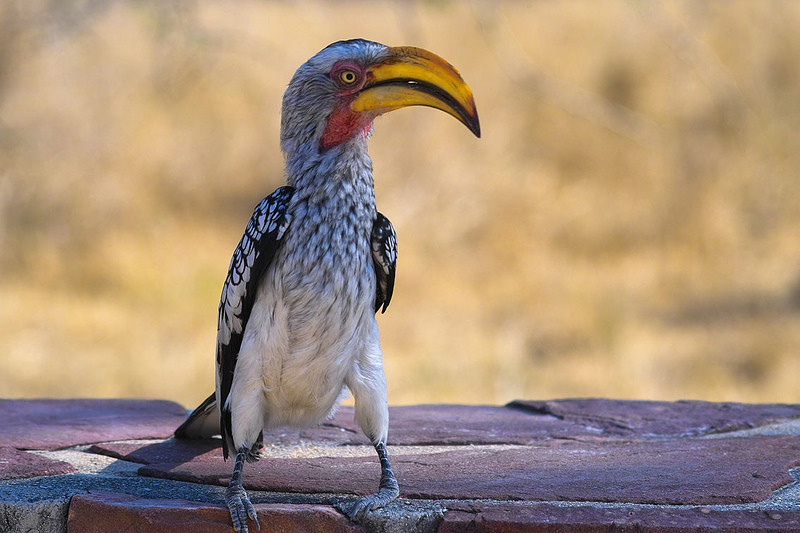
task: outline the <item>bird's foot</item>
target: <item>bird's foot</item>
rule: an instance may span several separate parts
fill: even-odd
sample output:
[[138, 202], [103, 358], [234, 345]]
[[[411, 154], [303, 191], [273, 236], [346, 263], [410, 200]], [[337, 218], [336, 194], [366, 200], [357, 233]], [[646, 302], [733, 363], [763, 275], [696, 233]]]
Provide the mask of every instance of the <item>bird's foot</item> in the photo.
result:
[[399, 488], [395, 479], [393, 478], [381, 483], [381, 487], [378, 493], [372, 494], [358, 498], [349, 508], [342, 506], [341, 510], [352, 522], [360, 522], [367, 513], [385, 506], [396, 499], [399, 495]]
[[248, 533], [247, 520], [248, 516], [254, 522], [258, 530], [260, 530], [260, 525], [258, 521], [256, 512], [246, 492], [241, 484], [232, 484], [227, 488], [225, 500], [229, 510], [234, 530], [238, 533]]
[[364, 518], [367, 513], [385, 506], [394, 500], [399, 496], [399, 486], [389, 463], [387, 452], [384, 442], [380, 441], [374, 444], [381, 464], [381, 477], [378, 493], [369, 495], [359, 498], [349, 507], [343, 505], [337, 506], [352, 522], [359, 522]]
[[251, 448], [247, 451], [246, 458], [247, 463], [253, 463], [259, 461], [265, 457], [264, 452], [264, 448], [265, 447], [261, 446], [257, 448]]
[[264, 457], [263, 432], [260, 432], [258, 436], [255, 443], [248, 448], [247, 446], [242, 446], [238, 451], [246, 450], [246, 454], [245, 458], [248, 463], [253, 463], [258, 461]]

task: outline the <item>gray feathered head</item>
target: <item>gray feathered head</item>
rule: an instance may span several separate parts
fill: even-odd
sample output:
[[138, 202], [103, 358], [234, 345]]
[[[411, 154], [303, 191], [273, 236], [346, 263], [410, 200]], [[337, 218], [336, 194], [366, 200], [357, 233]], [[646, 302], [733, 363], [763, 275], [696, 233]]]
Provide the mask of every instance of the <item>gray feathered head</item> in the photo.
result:
[[287, 156], [299, 150], [323, 152], [357, 138], [365, 137], [370, 130], [374, 118], [386, 112], [413, 105], [421, 105], [437, 108], [455, 117], [471, 130], [476, 136], [480, 136], [479, 120], [471, 91], [459, 74], [449, 63], [433, 53], [415, 47], [388, 47], [379, 43], [357, 39], [333, 43], [312, 57], [296, 71], [283, 97], [281, 128], [281, 146]]

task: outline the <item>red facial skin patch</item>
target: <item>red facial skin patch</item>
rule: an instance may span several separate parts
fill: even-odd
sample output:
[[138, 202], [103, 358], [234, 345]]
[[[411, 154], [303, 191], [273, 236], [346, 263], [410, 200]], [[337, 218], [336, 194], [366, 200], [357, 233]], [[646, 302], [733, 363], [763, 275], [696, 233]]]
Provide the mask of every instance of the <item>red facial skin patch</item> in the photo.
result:
[[325, 130], [320, 142], [322, 150], [325, 150], [349, 140], [358, 134], [366, 136], [370, 130], [373, 117], [368, 117], [355, 112], [350, 108], [351, 98], [344, 98], [339, 101], [329, 117]]
[[[339, 85], [340, 90], [337, 95], [337, 102], [329, 117], [325, 131], [320, 142], [321, 149], [326, 150], [347, 141], [360, 134], [366, 136], [371, 129], [375, 115], [354, 112], [350, 107], [357, 94], [365, 85], [367, 74], [362, 66], [354, 62], [346, 60], [338, 63], [332, 68], [330, 76], [333, 81]], [[344, 83], [340, 76], [345, 71], [354, 73], [357, 77], [355, 82], [351, 84]]]

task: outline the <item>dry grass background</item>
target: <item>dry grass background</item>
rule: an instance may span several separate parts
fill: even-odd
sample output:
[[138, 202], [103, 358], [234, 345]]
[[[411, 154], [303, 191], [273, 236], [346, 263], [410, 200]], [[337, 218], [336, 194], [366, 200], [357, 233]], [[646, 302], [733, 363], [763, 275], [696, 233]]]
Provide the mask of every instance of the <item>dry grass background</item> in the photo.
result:
[[169, 398], [192, 405], [211, 391], [217, 298], [229, 258], [254, 204], [283, 181], [278, 132], [281, 93], [297, 65], [331, 41], [356, 36], [431, 49], [456, 64], [475, 92], [485, 137], [478, 141], [445, 114], [423, 109], [404, 110], [378, 119], [372, 145], [379, 208], [393, 220], [401, 241], [397, 292], [388, 313], [380, 318], [391, 402], [504, 402], [517, 397], [540, 398], [574, 396], [800, 402], [800, 56], [800, 4], [792, 1], [658, 2], [593, 1], [487, 2], [211, 2], [9, 0], [0, 8], [0, 397], [124, 396]]

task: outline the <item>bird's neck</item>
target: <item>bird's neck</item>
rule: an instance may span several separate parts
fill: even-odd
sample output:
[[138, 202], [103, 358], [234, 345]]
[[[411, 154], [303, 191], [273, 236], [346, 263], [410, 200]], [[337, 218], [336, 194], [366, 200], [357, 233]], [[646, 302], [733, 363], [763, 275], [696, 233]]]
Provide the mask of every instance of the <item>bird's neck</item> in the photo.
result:
[[375, 209], [374, 186], [371, 160], [367, 152], [366, 137], [357, 136], [347, 142], [322, 151], [315, 145], [298, 146], [298, 149], [286, 154], [286, 171], [288, 184], [296, 189], [296, 195], [300, 197], [314, 198], [317, 202], [336, 202], [343, 203], [357, 202], [360, 206]]

